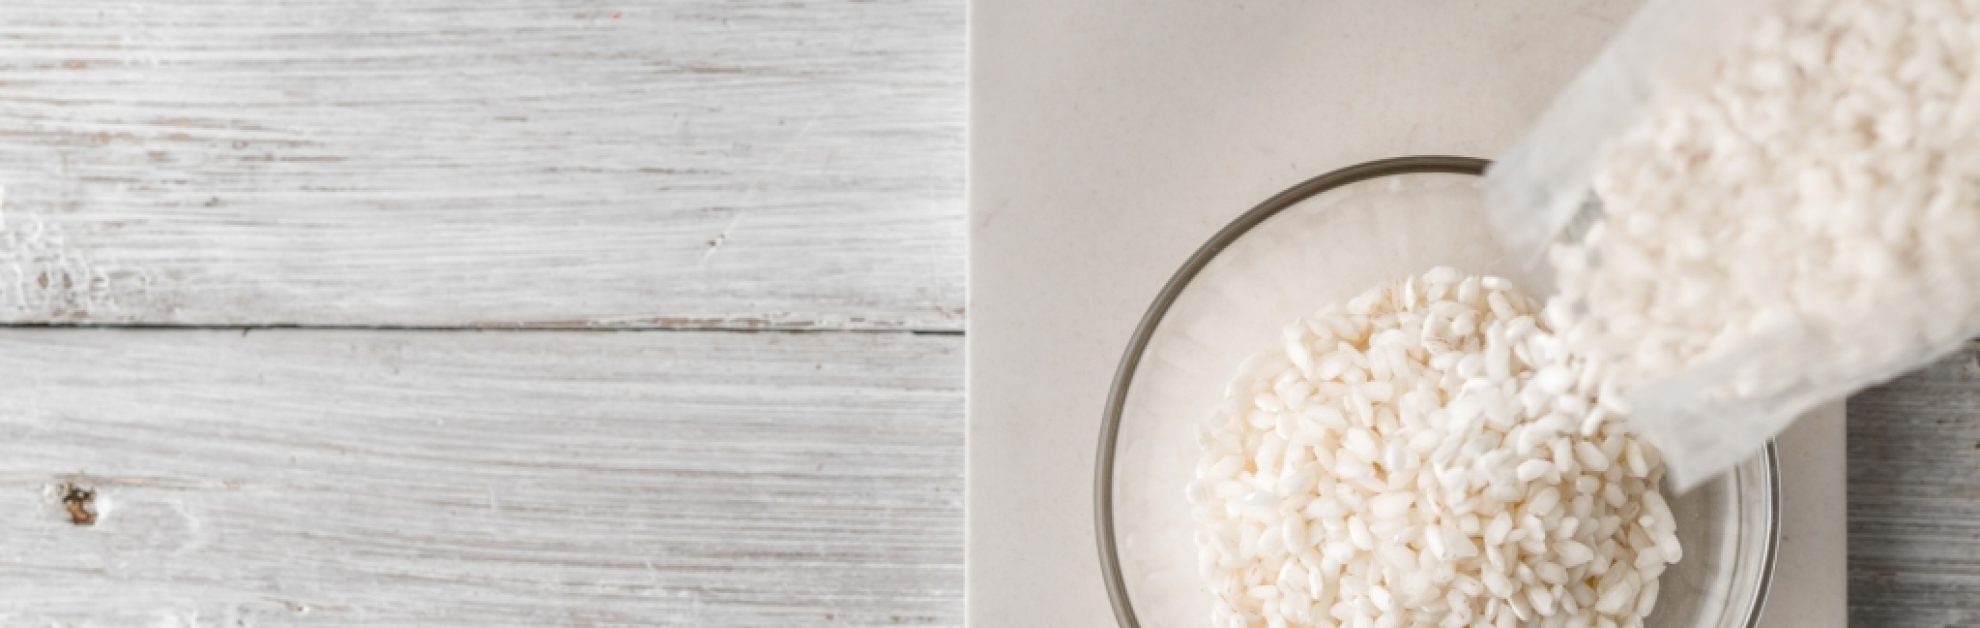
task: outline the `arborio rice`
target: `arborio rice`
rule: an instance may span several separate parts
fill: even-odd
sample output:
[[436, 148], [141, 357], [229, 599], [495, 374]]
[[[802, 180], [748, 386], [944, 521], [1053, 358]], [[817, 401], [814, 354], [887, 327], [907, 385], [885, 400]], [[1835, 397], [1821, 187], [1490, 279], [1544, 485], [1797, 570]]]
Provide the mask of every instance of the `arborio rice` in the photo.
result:
[[1930, 361], [1980, 331], [1980, 125], [1980, 5], [1973, 0], [1773, 0], [1725, 50], [1716, 52], [1691, 76], [1669, 78], [1641, 118], [1607, 146], [1594, 169], [1594, 187], [1606, 215], [1581, 241], [1553, 251], [1562, 315], [1576, 318], [1565, 334], [1577, 349], [1616, 366], [1608, 375], [1636, 394], [1647, 433], [1684, 454], [1681, 480], [1699, 479], [1736, 461], [1806, 408]]
[[1503, 278], [1464, 276], [1453, 268], [1437, 268], [1315, 313], [1284, 329], [1284, 347], [1250, 360], [1226, 391], [1226, 403], [1200, 430], [1202, 455], [1188, 493], [1200, 524], [1201, 567], [1215, 596], [1213, 624], [1220, 628], [1268, 626], [1511, 626], [1530, 622], [1564, 626], [1640, 626], [1657, 601], [1659, 574], [1682, 556], [1673, 516], [1657, 488], [1663, 473], [1658, 453], [1623, 430], [1620, 399], [1600, 392], [1600, 373], [1567, 353], [1528, 299]]
[[1630, 399], [1635, 433], [1664, 447], [1673, 486], [1693, 486], [1744, 460], [1808, 409], [1928, 363], [1980, 332], [1980, 128], [1980, 0], [1658, 0], [1648, 3], [1487, 173], [1487, 197], [1494, 230], [1514, 260], [1552, 263], [1532, 276], [1557, 288], [1547, 307], [1555, 332], [1578, 353], [1608, 365], [1603, 376]]

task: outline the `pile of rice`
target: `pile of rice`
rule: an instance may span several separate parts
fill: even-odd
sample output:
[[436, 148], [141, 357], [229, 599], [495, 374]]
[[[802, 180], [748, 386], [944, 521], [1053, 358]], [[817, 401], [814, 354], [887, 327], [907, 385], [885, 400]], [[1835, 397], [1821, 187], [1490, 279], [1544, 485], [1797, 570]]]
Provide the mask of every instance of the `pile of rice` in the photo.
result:
[[1808, 407], [1909, 370], [1955, 349], [1980, 330], [1980, 152], [1980, 1], [1968, 0], [1799, 0], [1775, 3], [1730, 45], [1684, 76], [1669, 77], [1642, 117], [1608, 145], [1595, 166], [1593, 183], [1605, 215], [1578, 241], [1553, 250], [1559, 309], [1576, 320], [1560, 329], [1578, 351], [1614, 365], [1609, 375], [1640, 396], [1660, 443], [1687, 442], [1687, 460], [1728, 444], [1736, 446], [1714, 457], [1721, 462], [1744, 457], [1751, 442], [1730, 439], [1725, 425], [1755, 414], [1772, 421], [1747, 437], [1760, 440]]
[[1569, 355], [1531, 301], [1502, 278], [1471, 276], [1443, 267], [1375, 289], [1285, 327], [1284, 347], [1250, 360], [1227, 390], [1226, 403], [1200, 430], [1202, 456], [1188, 494], [1200, 523], [1201, 568], [1215, 596], [1213, 623], [1219, 628], [1301, 626], [1512, 626], [1529, 622], [1565, 626], [1640, 626], [1657, 601], [1659, 574], [1682, 556], [1674, 517], [1657, 489], [1663, 473], [1658, 452], [1630, 435], [1616, 419], [1627, 411], [1618, 396], [1603, 390], [1598, 366]]

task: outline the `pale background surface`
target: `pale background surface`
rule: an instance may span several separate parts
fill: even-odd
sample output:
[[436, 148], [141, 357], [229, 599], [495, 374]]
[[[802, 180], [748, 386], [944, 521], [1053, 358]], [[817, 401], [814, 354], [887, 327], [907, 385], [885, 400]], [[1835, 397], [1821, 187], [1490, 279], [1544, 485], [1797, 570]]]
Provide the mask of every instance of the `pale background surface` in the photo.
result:
[[[960, 0], [897, 2], [614, 2], [602, 0], [5, 0], [0, 17], [0, 320], [18, 324], [145, 325], [143, 329], [12, 328], [0, 337], [0, 626], [628, 626], [959, 625], [962, 620], [964, 5]], [[70, 479], [99, 490], [100, 523], [71, 526], [53, 488]]]
[[[961, 0], [883, 2], [608, 2], [601, 0], [190, 0], [11, 0], [0, 4], [0, 321], [0, 439], [0, 626], [559, 625], [958, 625], [963, 622], [964, 4]], [[1980, 623], [1980, 420], [1980, 377], [1965, 358], [1857, 400], [1852, 409], [1853, 597], [1865, 622]], [[1327, 132], [1382, 139], [1395, 129], [1345, 125], [1293, 135], [1163, 138], [1157, 147], [1224, 155], [1278, 150], [1278, 166], [1195, 191], [1187, 202], [1252, 202], [1272, 187], [1365, 154], [1323, 154]], [[1377, 104], [1408, 96], [1418, 79], [1385, 74], [1373, 89], [1349, 94], [1316, 80], [1293, 92], [1247, 95], [1240, 109], [1179, 84], [1173, 106], [1231, 121], [1330, 98]], [[1535, 2], [1505, 5], [1535, 16], [1529, 29], [1466, 53], [1518, 63], [1597, 44], [1587, 35], [1555, 40]], [[1323, 14], [1248, 3], [1206, 26], [1280, 38]], [[1131, 232], [1096, 249], [1169, 269], [1194, 242], [1137, 243]], [[69, 525], [53, 488], [68, 480], [97, 488], [101, 518], [94, 528]], [[1067, 34], [1107, 15], [1029, 22], [999, 10], [998, 24]], [[1184, 65], [1197, 53], [1150, 43], [1141, 50], [1088, 50], [1109, 59], [1148, 53]], [[1544, 94], [1483, 93], [1463, 107], [1530, 107]], [[1131, 281], [1119, 288], [1121, 308], [1137, 309], [1155, 287]], [[1078, 202], [1119, 204], [1136, 192], [1091, 186]], [[1422, 139], [1464, 132], [1453, 121], [1423, 120]], [[1113, 353], [1126, 335], [1077, 340]], [[1259, 65], [1256, 72], [1309, 73], [1297, 65]], [[1372, 4], [1343, 19], [1380, 19]]]

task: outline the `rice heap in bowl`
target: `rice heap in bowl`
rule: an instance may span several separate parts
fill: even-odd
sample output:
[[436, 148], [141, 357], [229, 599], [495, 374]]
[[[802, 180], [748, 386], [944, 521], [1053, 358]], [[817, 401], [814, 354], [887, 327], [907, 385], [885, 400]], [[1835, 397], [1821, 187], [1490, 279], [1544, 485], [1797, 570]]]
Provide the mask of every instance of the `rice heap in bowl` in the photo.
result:
[[1202, 571], [1215, 598], [1212, 621], [1216, 628], [1302, 626], [1640, 626], [1656, 604], [1659, 574], [1682, 556], [1673, 516], [1658, 489], [1663, 473], [1658, 452], [1625, 430], [1621, 397], [1603, 383], [1600, 365], [1568, 353], [1530, 300], [1502, 278], [1473, 276], [1444, 267], [1379, 287], [1286, 326], [1283, 346], [1249, 360], [1225, 392], [1225, 402], [1200, 429], [1201, 458], [1188, 493], [1197, 518]]

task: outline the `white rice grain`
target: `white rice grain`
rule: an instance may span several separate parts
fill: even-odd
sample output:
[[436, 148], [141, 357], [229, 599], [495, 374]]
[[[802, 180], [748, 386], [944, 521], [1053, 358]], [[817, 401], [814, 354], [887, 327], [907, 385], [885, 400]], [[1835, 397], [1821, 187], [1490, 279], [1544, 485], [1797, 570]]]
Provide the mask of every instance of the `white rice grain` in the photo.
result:
[[1215, 592], [1213, 626], [1389, 626], [1451, 624], [1516, 625], [1526, 622], [1638, 625], [1657, 576], [1678, 551], [1674, 521], [1655, 486], [1661, 475], [1656, 452], [1609, 417], [1621, 416], [1589, 380], [1588, 363], [1566, 351], [1534, 304], [1501, 278], [1470, 277], [1442, 267], [1417, 277], [1391, 283], [1289, 326], [1272, 354], [1248, 362], [1227, 389], [1233, 400], [1203, 424], [1198, 479], [1187, 491], [1204, 530], [1197, 537], [1209, 591]]

